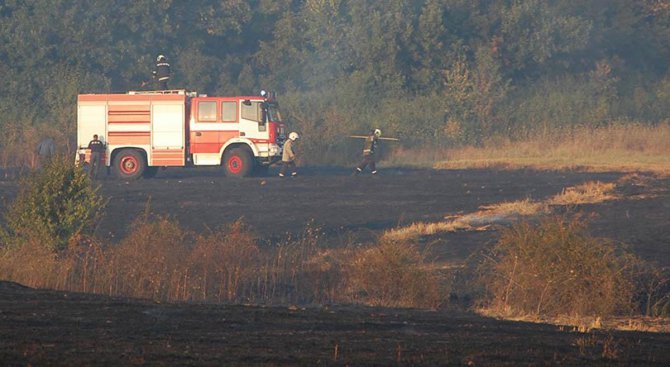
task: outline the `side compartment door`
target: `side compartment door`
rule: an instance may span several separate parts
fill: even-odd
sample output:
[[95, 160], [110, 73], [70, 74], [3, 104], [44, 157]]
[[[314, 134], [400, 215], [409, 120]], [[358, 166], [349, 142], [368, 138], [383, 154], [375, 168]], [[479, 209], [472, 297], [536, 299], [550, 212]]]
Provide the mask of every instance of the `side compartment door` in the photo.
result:
[[185, 162], [185, 105], [183, 101], [178, 102], [170, 101], [163, 102], [159, 101], [153, 101], [151, 111], [152, 130], [151, 139], [151, 156], [149, 166], [183, 166]]
[[78, 148], [86, 148], [91, 140], [94, 134], [97, 134], [102, 141], [106, 143], [107, 141], [107, 102], [80, 102], [78, 105], [77, 130], [77, 144]]

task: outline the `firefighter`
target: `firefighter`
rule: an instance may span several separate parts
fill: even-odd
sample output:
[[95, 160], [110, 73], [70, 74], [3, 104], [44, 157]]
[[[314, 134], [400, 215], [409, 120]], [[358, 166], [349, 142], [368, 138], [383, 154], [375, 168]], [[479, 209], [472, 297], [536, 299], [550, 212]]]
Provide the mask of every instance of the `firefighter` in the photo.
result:
[[381, 130], [377, 129], [372, 129], [369, 136], [366, 137], [363, 150], [363, 159], [360, 164], [356, 167], [354, 171], [354, 175], [358, 175], [369, 165], [372, 174], [375, 175], [377, 174], [376, 165], [376, 156], [375, 154], [378, 146], [378, 142], [381, 135]]
[[295, 162], [295, 153], [293, 149], [293, 145], [296, 140], [299, 139], [299, 135], [295, 132], [291, 132], [287, 141], [284, 143], [282, 157], [282, 164], [281, 168], [279, 172], [279, 177], [285, 177], [286, 172], [288, 168], [291, 168], [291, 176], [293, 177], [297, 176], [297, 168]]
[[98, 135], [94, 133], [93, 138], [94, 139], [89, 142], [88, 149], [90, 149], [91, 154], [90, 163], [90, 169], [89, 173], [91, 178], [96, 179], [98, 174], [99, 167], [101, 163], [102, 158], [105, 151], [105, 144], [98, 139]]
[[152, 72], [154, 80], [158, 81], [158, 88], [161, 90], [168, 90], [168, 82], [170, 78], [170, 65], [167, 60], [167, 59], [163, 54], [157, 56], [155, 69]]

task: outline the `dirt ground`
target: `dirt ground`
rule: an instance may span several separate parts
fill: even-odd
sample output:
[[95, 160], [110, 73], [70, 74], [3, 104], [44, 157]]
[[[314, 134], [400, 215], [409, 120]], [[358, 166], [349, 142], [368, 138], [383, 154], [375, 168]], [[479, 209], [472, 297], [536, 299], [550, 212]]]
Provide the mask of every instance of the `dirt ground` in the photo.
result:
[[170, 304], [158, 304], [145, 301], [117, 299], [91, 295], [27, 289], [13, 283], [0, 283], [0, 364], [7, 366], [277, 366], [538, 366], [554, 365], [575, 366], [664, 366], [670, 365], [670, 335], [633, 332], [593, 332], [586, 334], [555, 326], [494, 320], [461, 312], [382, 309], [359, 307], [327, 307], [311, 308]]
[[[0, 283], [0, 365], [17, 366], [64, 365], [270, 365], [431, 366], [604, 365], [670, 366], [670, 333], [596, 332], [585, 334], [556, 326], [494, 320], [455, 310], [423, 311], [338, 306], [305, 308], [179, 304], [164, 304], [26, 288], [12, 283]], [[446, 216], [473, 212], [483, 205], [526, 199], [541, 200], [561, 192], [564, 188], [595, 180], [614, 183], [624, 174], [535, 171], [382, 169], [380, 177], [351, 177], [349, 168], [304, 168], [298, 178], [279, 179], [273, 176], [238, 179], [225, 178], [218, 169], [176, 169], [161, 171], [155, 179], [127, 182], [106, 178], [100, 181], [102, 193], [111, 199], [96, 234], [112, 240], [122, 239], [149, 201], [152, 213], [174, 216], [183, 226], [200, 232], [241, 218], [253, 227], [260, 238], [269, 242], [291, 234], [299, 234], [310, 221], [324, 229], [328, 246], [339, 246], [372, 240], [386, 229], [418, 221], [442, 221]], [[629, 181], [618, 188], [625, 196], [620, 200], [568, 208], [593, 215], [589, 227], [593, 233], [628, 244], [639, 256], [670, 267], [670, 179]], [[433, 240], [440, 261], [458, 262], [495, 240], [495, 231], [447, 234]], [[0, 211], [4, 211], [18, 191], [16, 180], [0, 181]]]

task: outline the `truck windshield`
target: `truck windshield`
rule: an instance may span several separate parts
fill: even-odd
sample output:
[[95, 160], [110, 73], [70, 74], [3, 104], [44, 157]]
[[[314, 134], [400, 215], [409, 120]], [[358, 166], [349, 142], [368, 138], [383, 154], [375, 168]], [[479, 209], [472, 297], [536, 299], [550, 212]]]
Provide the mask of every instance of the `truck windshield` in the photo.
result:
[[268, 112], [268, 120], [272, 122], [282, 122], [281, 114], [277, 105], [269, 105], [267, 110]]

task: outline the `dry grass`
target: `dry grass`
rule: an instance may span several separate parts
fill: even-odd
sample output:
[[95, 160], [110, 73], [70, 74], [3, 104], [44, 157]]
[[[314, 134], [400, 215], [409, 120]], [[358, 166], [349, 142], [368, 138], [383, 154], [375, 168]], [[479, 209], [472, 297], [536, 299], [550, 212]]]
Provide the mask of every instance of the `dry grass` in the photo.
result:
[[492, 225], [496, 224], [509, 223], [522, 217], [536, 215], [540, 213], [544, 213], [547, 209], [544, 203], [534, 202], [529, 199], [518, 201], [506, 202], [482, 206], [480, 211], [463, 215], [451, 216], [447, 216], [448, 221], [433, 223], [424, 223], [420, 222], [414, 223], [408, 226], [395, 228], [385, 231], [381, 237], [381, 241], [413, 241], [423, 236], [428, 236], [443, 233], [462, 231], [487, 230]]
[[453, 220], [453, 221], [430, 223], [420, 222], [414, 223], [408, 226], [400, 227], [388, 230], [383, 233], [381, 237], [381, 241], [413, 241], [422, 236], [428, 236], [442, 233], [453, 232], [463, 230], [474, 230], [467, 222], [460, 220]]
[[644, 316], [618, 317], [609, 317], [603, 318], [599, 316], [594, 317], [592, 316], [579, 317], [574, 315], [559, 315], [555, 317], [540, 316], [531, 314], [521, 315], [503, 312], [499, 309], [482, 308], [478, 308], [474, 311], [483, 316], [515, 321], [548, 324], [557, 325], [563, 331], [583, 333], [588, 333], [594, 330], [611, 330], [630, 331], [649, 332], [666, 333], [670, 332], [670, 319], [666, 318]]
[[493, 215], [508, 216], [512, 215], [525, 216], [530, 216], [545, 212], [547, 209], [544, 203], [539, 202], [535, 202], [529, 199], [520, 200], [511, 202], [505, 202], [487, 205], [481, 207], [484, 211], [486, 213]]
[[620, 196], [615, 193], [616, 183], [605, 183], [598, 181], [590, 181], [583, 184], [565, 189], [559, 194], [552, 197], [547, 200], [547, 204], [552, 205], [567, 205], [590, 204], [598, 203], [610, 200], [615, 200]]
[[606, 127], [594, 128], [578, 127], [568, 131], [552, 133], [537, 136], [521, 141], [499, 138], [489, 140], [480, 147], [462, 147], [437, 151], [430, 149], [419, 151], [398, 149], [387, 160], [393, 164], [416, 166], [430, 166], [440, 169], [460, 169], [483, 168], [511, 169], [528, 168], [545, 170], [574, 169], [590, 171], [655, 172], [665, 175], [670, 174], [670, 126], [670, 122], [654, 126], [636, 124], [612, 124]]
[[492, 225], [509, 223], [523, 218], [543, 215], [550, 212], [549, 206], [563, 206], [583, 204], [592, 204], [620, 198], [616, 191], [617, 185], [613, 183], [605, 183], [598, 181], [590, 181], [580, 185], [566, 188], [561, 193], [542, 201], [533, 201], [529, 199], [485, 205], [480, 207], [480, 211], [461, 215], [453, 215], [446, 217], [447, 221], [432, 223], [417, 222], [407, 226], [387, 230], [381, 237], [382, 240], [399, 241], [413, 241], [423, 236], [430, 236], [435, 234], [462, 231], [487, 230]]
[[168, 302], [187, 301], [214, 303], [301, 304], [355, 303], [381, 306], [435, 308], [441, 304], [445, 294], [433, 271], [434, 267], [411, 243], [401, 242], [373, 244], [364, 248], [352, 246], [337, 250], [322, 248], [321, 232], [310, 224], [300, 236], [290, 237], [272, 246], [260, 246], [251, 229], [239, 221], [202, 236], [186, 231], [170, 218], [160, 217], [150, 220], [145, 216], [135, 223], [130, 234], [119, 245], [106, 245], [86, 237], [75, 238], [67, 250], [56, 254], [41, 244], [31, 242], [19, 247], [5, 248], [0, 251], [0, 279], [11, 280], [28, 286], [149, 299]]

